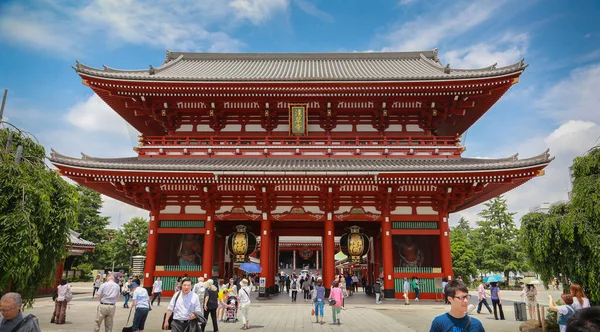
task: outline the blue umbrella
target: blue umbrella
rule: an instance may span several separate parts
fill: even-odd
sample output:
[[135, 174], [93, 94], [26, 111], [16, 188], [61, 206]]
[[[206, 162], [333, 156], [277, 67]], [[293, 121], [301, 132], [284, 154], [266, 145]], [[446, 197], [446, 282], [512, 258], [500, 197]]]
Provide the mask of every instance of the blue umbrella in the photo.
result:
[[239, 267], [239, 269], [248, 273], [259, 273], [262, 271], [262, 267], [258, 264], [252, 263], [247, 263], [249, 262], [245, 263], [242, 263]]
[[497, 275], [494, 275], [486, 277], [483, 281], [487, 283], [498, 282], [503, 281], [504, 279], [504, 277]]

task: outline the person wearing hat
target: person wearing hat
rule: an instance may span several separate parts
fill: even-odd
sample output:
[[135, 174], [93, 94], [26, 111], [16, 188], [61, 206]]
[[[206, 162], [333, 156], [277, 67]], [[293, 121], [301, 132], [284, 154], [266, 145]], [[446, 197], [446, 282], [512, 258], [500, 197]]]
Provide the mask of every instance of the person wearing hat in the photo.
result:
[[252, 286], [247, 279], [242, 279], [240, 283], [240, 289], [238, 293], [239, 294], [240, 308], [240, 313], [242, 320], [243, 325], [241, 330], [246, 330], [250, 328], [249, 322], [249, 318], [248, 314], [251, 303], [250, 294]]
[[130, 288], [133, 292], [132, 296], [133, 302], [133, 307], [135, 308], [135, 312], [133, 320], [133, 324], [132, 328], [134, 332], [139, 331], [143, 332], [148, 313], [150, 309], [149, 296], [147, 290], [144, 288], [139, 286], [135, 281], [130, 284]]

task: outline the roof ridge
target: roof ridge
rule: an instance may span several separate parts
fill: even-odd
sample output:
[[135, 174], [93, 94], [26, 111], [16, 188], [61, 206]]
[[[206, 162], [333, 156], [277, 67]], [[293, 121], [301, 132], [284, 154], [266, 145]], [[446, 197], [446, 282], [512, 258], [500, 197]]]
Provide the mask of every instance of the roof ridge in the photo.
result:
[[409, 59], [411, 58], [418, 59], [422, 54], [429, 59], [435, 59], [437, 56], [437, 50], [421, 51], [399, 52], [301, 52], [289, 53], [285, 52], [277, 53], [227, 53], [205, 52], [176, 52], [168, 50], [166, 61], [171, 61], [182, 55], [187, 60], [269, 60], [277, 59], [286, 60], [302, 60], [341, 59], [345, 60], [358, 59], [364, 60], [365, 59]]

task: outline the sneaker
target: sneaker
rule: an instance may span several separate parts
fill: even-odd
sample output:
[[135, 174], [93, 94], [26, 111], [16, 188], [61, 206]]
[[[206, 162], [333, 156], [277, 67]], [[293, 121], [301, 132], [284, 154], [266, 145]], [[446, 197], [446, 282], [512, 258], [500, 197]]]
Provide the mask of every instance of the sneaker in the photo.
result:
[[414, 300], [418, 302], [420, 300], [418, 298], [414, 298], [416, 299]]

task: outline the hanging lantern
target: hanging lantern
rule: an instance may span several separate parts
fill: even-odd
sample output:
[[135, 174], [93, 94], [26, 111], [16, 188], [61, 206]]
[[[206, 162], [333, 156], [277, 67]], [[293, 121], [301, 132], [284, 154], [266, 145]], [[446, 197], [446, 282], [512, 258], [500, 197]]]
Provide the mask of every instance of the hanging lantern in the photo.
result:
[[257, 239], [255, 235], [246, 231], [246, 226], [242, 225], [236, 226], [237, 231], [233, 233], [229, 236], [227, 245], [229, 250], [234, 256], [234, 261], [237, 263], [242, 263], [246, 261], [247, 257], [255, 251], [257, 247]]
[[369, 242], [368, 238], [365, 234], [360, 232], [360, 226], [350, 226], [350, 233], [346, 233], [341, 236], [340, 241], [340, 246], [341, 250], [348, 258], [348, 262], [355, 262], [362, 263], [362, 257], [368, 253], [369, 249]]
[[303, 259], [307, 260], [311, 258], [313, 254], [313, 250], [312, 250], [307, 247], [303, 247], [299, 252], [299, 256]]

